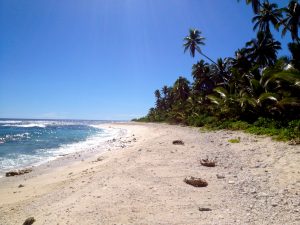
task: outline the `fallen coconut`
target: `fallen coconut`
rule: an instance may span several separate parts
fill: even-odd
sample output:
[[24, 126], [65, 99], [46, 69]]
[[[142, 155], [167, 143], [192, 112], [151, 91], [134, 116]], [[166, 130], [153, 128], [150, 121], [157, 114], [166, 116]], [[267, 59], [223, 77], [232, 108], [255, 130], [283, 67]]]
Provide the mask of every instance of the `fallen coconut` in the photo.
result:
[[204, 187], [208, 186], [208, 185], [207, 181], [201, 178], [197, 178], [190, 176], [192, 177], [188, 177], [184, 179], [184, 182], [195, 187]]
[[35, 221], [34, 217], [30, 217], [28, 218], [24, 221], [23, 225], [32, 225], [36, 220]]

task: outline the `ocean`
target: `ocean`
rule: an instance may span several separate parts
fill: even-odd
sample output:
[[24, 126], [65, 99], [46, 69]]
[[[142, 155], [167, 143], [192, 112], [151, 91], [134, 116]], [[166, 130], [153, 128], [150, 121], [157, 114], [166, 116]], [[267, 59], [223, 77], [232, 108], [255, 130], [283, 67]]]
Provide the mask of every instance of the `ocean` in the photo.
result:
[[106, 123], [111, 121], [98, 121], [76, 120], [44, 120], [0, 119], [0, 176], [7, 171], [24, 167], [38, 165], [66, 154], [79, 151], [83, 151], [89, 148], [99, 145], [99, 141], [108, 139], [114, 137], [118, 131], [101, 128], [101, 124]]

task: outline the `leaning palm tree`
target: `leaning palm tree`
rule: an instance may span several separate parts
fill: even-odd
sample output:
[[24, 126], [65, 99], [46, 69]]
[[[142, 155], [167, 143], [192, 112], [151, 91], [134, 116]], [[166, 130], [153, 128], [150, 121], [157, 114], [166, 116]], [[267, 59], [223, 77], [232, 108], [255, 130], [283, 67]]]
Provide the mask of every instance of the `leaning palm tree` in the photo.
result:
[[278, 30], [278, 26], [277, 26], [281, 18], [282, 18], [282, 14], [280, 9], [278, 9], [278, 5], [273, 3], [271, 4], [267, 1], [262, 4], [262, 7], [258, 15], [253, 18], [252, 21], [254, 24], [253, 30], [255, 30], [259, 27], [259, 31], [265, 32], [269, 34], [270, 34], [270, 22], [276, 30]]
[[194, 57], [196, 52], [196, 51], [203, 56], [213, 63], [216, 64], [213, 60], [204, 54], [201, 50], [200, 45], [205, 45], [204, 41], [205, 39], [204, 37], [200, 36], [202, 32], [196, 29], [190, 29], [189, 31], [189, 35], [184, 38], [184, 51], [185, 53], [188, 49], [192, 57]]
[[281, 43], [277, 41], [274, 40], [273, 37], [263, 32], [258, 32], [257, 37], [257, 38], [250, 41], [246, 43], [248, 55], [249, 55], [250, 60], [256, 63], [262, 67], [275, 65], [274, 64], [277, 58], [277, 50], [281, 50]]
[[290, 31], [291, 35], [293, 41], [297, 41], [299, 44], [300, 42], [298, 34], [298, 29], [300, 25], [300, 6], [298, 2], [293, 0], [289, 3], [288, 7], [283, 9], [284, 14], [285, 12], [285, 17], [280, 23], [280, 25], [283, 25], [282, 35], [284, 36], [288, 30]]

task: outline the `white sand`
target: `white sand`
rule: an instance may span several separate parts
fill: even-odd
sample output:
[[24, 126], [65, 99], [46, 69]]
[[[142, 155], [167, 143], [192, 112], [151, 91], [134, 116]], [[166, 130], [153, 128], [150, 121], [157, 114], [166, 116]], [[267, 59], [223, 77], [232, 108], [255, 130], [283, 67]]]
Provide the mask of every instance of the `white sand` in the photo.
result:
[[[0, 225], [11, 225], [22, 224], [26, 218], [32, 216], [37, 220], [33, 225], [44, 224], [59, 225], [70, 224], [90, 225], [95, 224], [202, 224], [300, 224], [300, 146], [291, 146], [285, 143], [275, 142], [270, 139], [232, 131], [201, 132], [196, 128], [192, 128], [159, 124], [151, 124], [130, 123], [126, 124], [112, 124], [107, 126], [127, 129], [127, 132], [122, 139], [107, 145], [107, 151], [101, 154], [96, 152], [92, 155], [77, 154], [57, 160], [40, 167], [34, 168], [34, 172], [24, 175], [0, 179]], [[198, 188], [186, 184], [182, 181], [188, 176], [202, 177], [208, 181], [208, 187]], [[199, 159], [207, 157], [217, 160], [217, 166], [212, 168], [200, 166]], [[229, 138], [241, 138], [241, 143], [234, 144], [228, 143]], [[174, 139], [182, 139], [186, 145], [172, 145]], [[199, 211], [199, 207], [210, 208], [212, 211]], [[217, 178], [217, 174], [226, 177], [222, 179]], [[21, 183], [24, 187], [18, 188]], [[97, 160], [100, 155], [101, 159]]]

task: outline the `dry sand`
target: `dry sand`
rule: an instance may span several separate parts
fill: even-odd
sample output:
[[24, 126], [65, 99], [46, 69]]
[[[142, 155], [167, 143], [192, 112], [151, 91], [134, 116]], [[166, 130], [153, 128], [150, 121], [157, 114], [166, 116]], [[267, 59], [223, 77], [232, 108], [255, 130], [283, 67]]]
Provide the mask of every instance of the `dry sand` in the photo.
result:
[[[37, 221], [33, 225], [44, 224], [59, 225], [123, 224], [183, 224], [187, 225], [198, 224], [276, 224], [281, 225], [300, 224], [300, 146], [291, 146], [286, 143], [274, 142], [269, 138], [228, 131], [202, 132], [195, 128], [156, 124], [130, 123], [126, 124], [112, 124], [108, 126], [126, 129], [122, 137], [107, 143], [105, 153], [95, 153], [91, 155], [80, 153], [70, 155], [36, 168], [31, 173], [19, 176], [0, 179], [0, 225], [13, 225], [22, 224], [26, 218], [33, 216]], [[208, 181], [208, 186], [196, 188], [183, 182], [186, 176], [200, 177]], [[199, 160], [207, 157], [216, 160], [217, 167], [205, 167], [200, 165]], [[172, 141], [178, 139], [184, 141], [185, 145], [173, 145]], [[232, 144], [227, 140], [240, 137], [240, 143]], [[209, 208], [211, 211], [200, 211], [199, 208]], [[18, 187], [21, 183], [25, 187]]]

